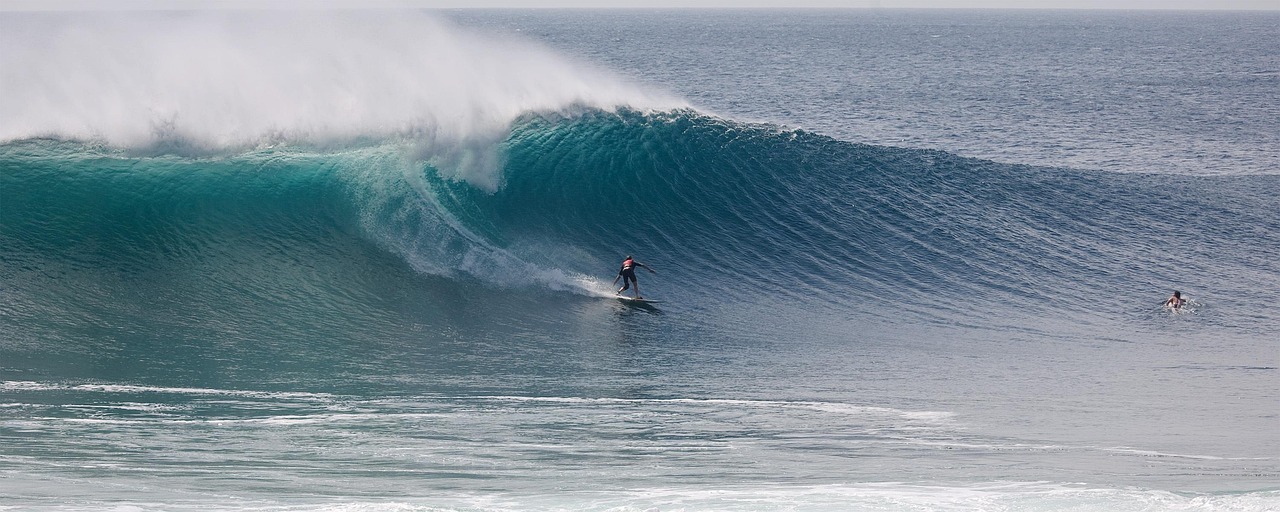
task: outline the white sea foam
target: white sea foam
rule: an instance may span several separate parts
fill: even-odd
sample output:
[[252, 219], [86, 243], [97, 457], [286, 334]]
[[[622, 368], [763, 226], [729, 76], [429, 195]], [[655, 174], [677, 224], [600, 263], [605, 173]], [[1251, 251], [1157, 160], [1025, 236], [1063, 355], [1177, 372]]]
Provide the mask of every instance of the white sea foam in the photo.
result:
[[1132, 455], [1142, 457], [1205, 460], [1271, 460], [1267, 457], [1227, 457], [1208, 455], [1184, 454], [1162, 452], [1156, 451], [1122, 447], [1103, 448], [1103, 451], [1114, 453]]
[[641, 109], [679, 107], [684, 103], [662, 94], [648, 92], [589, 65], [573, 62], [533, 42], [506, 35], [465, 30], [419, 10], [367, 12], [304, 11], [204, 12], [9, 14], [0, 17], [0, 83], [5, 88], [0, 103], [0, 141], [39, 137], [93, 139], [128, 148], [187, 148], [202, 151], [241, 148], [292, 139], [327, 145], [371, 138], [404, 137], [415, 142], [421, 154], [453, 176], [492, 189], [498, 185], [501, 156], [498, 146], [514, 118], [530, 111], [557, 111], [583, 106], [611, 109], [623, 105]]
[[296, 400], [329, 400], [333, 395], [323, 393], [241, 390], [201, 388], [166, 387], [119, 384], [85, 383], [84, 384], [52, 383], [30, 381], [1, 381], [0, 391], [70, 391], [116, 393], [155, 393], [189, 395], [207, 395]]
[[[648, 510], [750, 510], [967, 511], [1007, 511], [1094, 510], [1148, 512], [1175, 510], [1203, 512], [1227, 510], [1245, 512], [1273, 510], [1279, 496], [1274, 492], [1221, 495], [1192, 495], [1136, 488], [1106, 488], [1038, 482], [994, 482], [965, 486], [924, 485], [896, 482], [843, 485], [774, 485], [739, 488], [733, 486], [640, 488], [625, 491], [529, 494], [437, 492], [431, 500], [402, 499], [288, 504], [280, 500], [264, 501], [229, 499], [216, 508], [229, 511], [244, 510], [279, 512], [415, 512], [469, 510], [501, 511], [518, 510], [586, 511], [591, 510], [633, 511]], [[206, 504], [135, 502], [114, 504], [112, 508], [71, 504], [47, 510], [71, 511], [88, 510], [207, 510]]]
[[488, 396], [476, 397], [451, 397], [458, 400], [488, 400], [514, 402], [532, 402], [591, 405], [637, 405], [650, 406], [673, 405], [783, 409], [804, 409], [828, 413], [865, 416], [890, 416], [924, 423], [949, 421], [954, 413], [939, 411], [908, 411], [891, 408], [832, 402], [706, 398], [702, 399], [686, 398], [648, 399], [572, 397]]

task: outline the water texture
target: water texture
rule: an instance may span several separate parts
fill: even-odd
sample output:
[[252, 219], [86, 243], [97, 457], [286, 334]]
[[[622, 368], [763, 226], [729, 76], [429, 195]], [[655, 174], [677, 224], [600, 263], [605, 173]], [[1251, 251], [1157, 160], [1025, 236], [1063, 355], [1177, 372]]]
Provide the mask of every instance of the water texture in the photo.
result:
[[[804, 11], [397, 11], [389, 13], [5, 13], [0, 19], [0, 303], [0, 510], [1272, 510], [1279, 505], [1280, 317], [1270, 305], [1280, 282], [1280, 173], [1276, 172], [1277, 15], [1254, 13]], [[614, 271], [628, 253], [657, 270], [638, 276], [645, 295], [662, 303], [641, 308], [612, 299]], [[1159, 307], [1174, 288], [1193, 299], [1181, 312]]]

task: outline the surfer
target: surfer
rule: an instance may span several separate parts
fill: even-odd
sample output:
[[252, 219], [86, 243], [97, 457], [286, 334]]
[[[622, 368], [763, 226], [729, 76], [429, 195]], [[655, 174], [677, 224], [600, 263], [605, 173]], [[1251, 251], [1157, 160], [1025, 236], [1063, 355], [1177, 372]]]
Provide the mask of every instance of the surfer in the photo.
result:
[[639, 292], [638, 283], [635, 273], [635, 267], [643, 267], [651, 273], [656, 273], [653, 269], [641, 263], [634, 260], [632, 256], [628, 255], [622, 264], [617, 276], [614, 281], [615, 285], [618, 281], [618, 279], [622, 279], [624, 285], [615, 292], [620, 295], [624, 291], [633, 286], [635, 290], [634, 293], [636, 299], [642, 299]]
[[1186, 300], [1182, 298], [1179, 291], [1174, 291], [1171, 297], [1165, 301], [1164, 306], [1174, 309], [1179, 309], [1185, 304]]

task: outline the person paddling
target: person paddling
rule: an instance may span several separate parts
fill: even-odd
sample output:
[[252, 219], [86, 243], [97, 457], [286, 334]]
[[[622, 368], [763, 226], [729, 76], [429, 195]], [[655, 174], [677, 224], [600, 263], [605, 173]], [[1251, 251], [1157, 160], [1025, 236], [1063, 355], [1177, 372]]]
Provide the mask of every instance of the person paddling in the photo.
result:
[[628, 255], [622, 264], [617, 276], [614, 281], [616, 285], [619, 279], [623, 279], [623, 286], [615, 292], [620, 295], [624, 291], [633, 286], [634, 286], [634, 295], [636, 299], [643, 299], [640, 295], [637, 279], [635, 273], [635, 267], [643, 267], [651, 273], [656, 273], [653, 269], [641, 263], [634, 260], [632, 256]]
[[1165, 301], [1164, 305], [1173, 309], [1179, 309], [1185, 304], [1186, 300], [1182, 298], [1179, 291], [1174, 291], [1172, 296]]

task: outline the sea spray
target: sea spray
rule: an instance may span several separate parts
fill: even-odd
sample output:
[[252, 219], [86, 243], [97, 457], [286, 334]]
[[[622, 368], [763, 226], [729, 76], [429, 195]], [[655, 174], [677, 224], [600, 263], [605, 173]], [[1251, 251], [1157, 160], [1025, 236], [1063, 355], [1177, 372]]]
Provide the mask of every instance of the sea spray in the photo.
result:
[[104, 141], [115, 146], [143, 151], [200, 154], [291, 142], [331, 145], [398, 137], [415, 143], [413, 155], [428, 160], [450, 179], [462, 179], [491, 192], [501, 185], [501, 143], [512, 120], [525, 113], [579, 108], [667, 108], [684, 105], [680, 100], [623, 81], [609, 73], [555, 54], [536, 43], [510, 36], [462, 28], [420, 11], [350, 12], [196, 12], [132, 13], [24, 13], [0, 19], [0, 79], [5, 91], [0, 97], [0, 142], [40, 137]]

